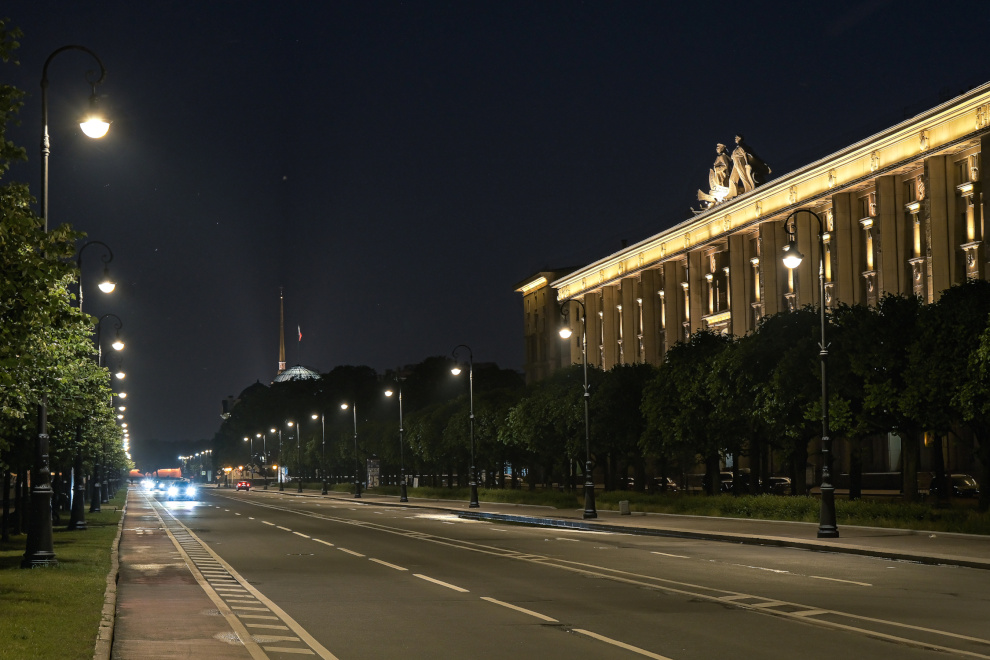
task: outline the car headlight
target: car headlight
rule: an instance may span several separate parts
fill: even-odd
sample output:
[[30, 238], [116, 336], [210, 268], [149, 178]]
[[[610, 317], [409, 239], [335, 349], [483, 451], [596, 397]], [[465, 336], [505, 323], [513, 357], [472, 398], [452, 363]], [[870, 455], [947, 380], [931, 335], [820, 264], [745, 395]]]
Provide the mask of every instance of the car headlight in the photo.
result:
[[175, 486], [170, 486], [167, 491], [169, 496], [174, 496], [178, 494], [178, 488]]
[[196, 492], [196, 490], [195, 486], [188, 486], [186, 490], [186, 495], [189, 496], [194, 496]]

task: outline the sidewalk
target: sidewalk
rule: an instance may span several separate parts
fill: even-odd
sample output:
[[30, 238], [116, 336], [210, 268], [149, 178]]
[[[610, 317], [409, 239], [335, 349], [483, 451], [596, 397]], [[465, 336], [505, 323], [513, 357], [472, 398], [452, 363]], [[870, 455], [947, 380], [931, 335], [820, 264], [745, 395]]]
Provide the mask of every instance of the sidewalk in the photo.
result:
[[398, 497], [363, 494], [359, 501], [343, 492], [321, 496], [318, 490], [308, 490], [301, 493], [288, 489], [280, 495], [331, 498], [387, 506], [422, 507], [446, 511], [470, 518], [495, 520], [551, 527], [561, 527], [646, 535], [799, 548], [816, 551], [843, 553], [933, 564], [943, 564], [990, 570], [990, 536], [857, 526], [840, 526], [838, 539], [817, 539], [817, 523], [644, 513], [621, 515], [618, 511], [598, 510], [598, 519], [584, 520], [582, 510], [561, 510], [550, 507], [481, 502], [480, 508], [470, 509], [467, 501], [409, 498], [409, 503], [399, 503]]

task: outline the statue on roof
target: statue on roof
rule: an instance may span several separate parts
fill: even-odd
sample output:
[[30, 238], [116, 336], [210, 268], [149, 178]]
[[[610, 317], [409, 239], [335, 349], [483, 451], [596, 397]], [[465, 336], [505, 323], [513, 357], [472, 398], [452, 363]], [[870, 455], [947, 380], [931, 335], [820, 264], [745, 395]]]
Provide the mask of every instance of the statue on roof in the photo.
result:
[[699, 210], [691, 209], [695, 213], [700, 213], [723, 201], [752, 190], [763, 182], [771, 170], [744, 141], [742, 134], [735, 136], [736, 147], [730, 155], [725, 145], [720, 143], [716, 145], [716, 159], [709, 173], [709, 181], [710, 189], [708, 193], [698, 190], [697, 198], [703, 207]]
[[729, 189], [735, 189], [735, 194], [740, 194], [751, 191], [764, 182], [766, 176], [770, 174], [771, 170], [753, 151], [749, 146], [745, 144], [743, 134], [735, 135], [736, 147], [731, 154], [732, 164], [732, 169], [729, 179]]

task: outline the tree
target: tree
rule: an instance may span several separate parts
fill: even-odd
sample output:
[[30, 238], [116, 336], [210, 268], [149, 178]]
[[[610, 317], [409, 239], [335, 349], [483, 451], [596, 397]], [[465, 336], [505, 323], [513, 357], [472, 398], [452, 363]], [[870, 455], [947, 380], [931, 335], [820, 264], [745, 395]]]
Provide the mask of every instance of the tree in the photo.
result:
[[724, 452], [732, 430], [723, 418], [715, 413], [714, 389], [709, 385], [716, 359], [733, 341], [730, 337], [708, 331], [701, 331], [692, 335], [689, 341], [676, 344], [667, 352], [664, 362], [651, 382], [645, 387], [642, 400], [642, 409], [647, 425], [647, 438], [661, 444], [646, 445], [655, 453], [682, 456], [695, 454], [700, 456], [705, 464], [708, 490], [709, 494], [716, 494], [720, 483], [719, 474], [720, 454]]

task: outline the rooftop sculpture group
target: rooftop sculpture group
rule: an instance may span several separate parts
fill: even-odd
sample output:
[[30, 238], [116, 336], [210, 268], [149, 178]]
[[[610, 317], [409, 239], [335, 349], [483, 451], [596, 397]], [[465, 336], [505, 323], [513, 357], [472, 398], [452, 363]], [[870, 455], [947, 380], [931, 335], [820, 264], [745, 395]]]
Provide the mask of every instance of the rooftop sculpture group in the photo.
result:
[[710, 190], [708, 193], [698, 190], [697, 196], [702, 208], [698, 210], [692, 209], [693, 213], [701, 213], [717, 204], [749, 191], [762, 184], [771, 170], [744, 141], [743, 134], [735, 135], [736, 146], [730, 155], [725, 145], [720, 143], [716, 145], [716, 159], [709, 173]]

